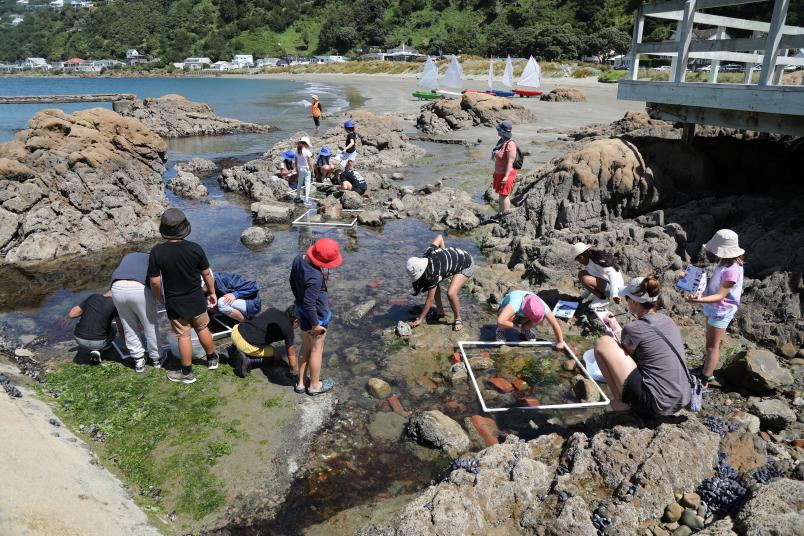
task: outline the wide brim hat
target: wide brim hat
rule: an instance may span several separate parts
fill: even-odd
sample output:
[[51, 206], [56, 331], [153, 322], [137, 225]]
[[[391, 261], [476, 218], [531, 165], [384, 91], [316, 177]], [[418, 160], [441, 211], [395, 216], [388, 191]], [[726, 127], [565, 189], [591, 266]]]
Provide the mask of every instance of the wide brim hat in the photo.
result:
[[169, 208], [162, 213], [159, 229], [161, 235], [164, 239], [171, 240], [179, 240], [183, 239], [191, 233], [191, 225], [182, 211], [177, 208]]
[[319, 100], [319, 97], [316, 95], [311, 95], [312, 100], [317, 101], [315, 100]]
[[351, 121], [347, 121], [343, 124], [344, 128], [354, 128], [355, 124]]
[[636, 294], [639, 292], [639, 288], [645, 277], [636, 277], [631, 279], [627, 285], [619, 290], [618, 294], [620, 298], [629, 298], [634, 301], [643, 304], [650, 303], [654, 303], [658, 301], [658, 295], [653, 297], [650, 296], [645, 292], [641, 294]]
[[538, 323], [542, 322], [545, 316], [545, 304], [536, 294], [530, 294], [523, 299], [522, 306], [522, 311], [529, 320], [534, 323]]
[[305, 136], [301, 138], [300, 138], [299, 142], [302, 143], [306, 144], [309, 148], [311, 145], [311, 143], [309, 137]]
[[424, 273], [427, 267], [429, 262], [427, 258], [415, 257], [410, 257], [407, 261], [406, 266], [406, 270], [412, 282], [417, 281]]
[[295, 152], [291, 150], [288, 150], [283, 152], [281, 156], [286, 160], [295, 160]]
[[334, 268], [339, 266], [343, 263], [343, 258], [340, 252], [340, 246], [336, 241], [329, 238], [321, 238], [307, 249], [306, 254], [309, 260], [316, 266], [320, 268]]
[[745, 250], [739, 247], [738, 242], [738, 235], [734, 231], [727, 229], [720, 229], [704, 246], [705, 249], [716, 256], [722, 259], [730, 259], [738, 257], [744, 254]]
[[319, 154], [322, 156], [331, 156], [332, 154], [330, 150], [327, 146], [323, 146], [321, 149]]
[[582, 243], [576, 243], [571, 247], [570, 258], [572, 260], [576, 259], [580, 255], [588, 251], [592, 247], [588, 244]]
[[499, 134], [500, 133], [504, 133], [509, 135], [513, 132], [512, 131], [513, 126], [511, 122], [507, 120], [505, 120], [498, 124], [496, 128]]

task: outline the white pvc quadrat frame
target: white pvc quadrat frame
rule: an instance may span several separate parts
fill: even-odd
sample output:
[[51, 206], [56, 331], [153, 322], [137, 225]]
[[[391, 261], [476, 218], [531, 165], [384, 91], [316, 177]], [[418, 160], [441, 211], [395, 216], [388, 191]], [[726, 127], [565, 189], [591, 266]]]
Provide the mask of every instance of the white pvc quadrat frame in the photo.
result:
[[355, 213], [354, 217], [350, 223], [317, 222], [304, 222], [300, 220], [311, 215], [311, 213], [317, 213], [317, 209], [313, 208], [308, 210], [292, 222], [292, 226], [328, 227], [351, 228], [355, 226], [358, 220], [356, 213], [362, 212], [362, 210], [350, 210], [344, 209], [341, 213]]
[[487, 406], [469, 362], [465, 349], [469, 347], [493, 347], [510, 346], [519, 347], [550, 348], [554, 346], [552, 342], [542, 341], [512, 342], [497, 341], [459, 341], [458, 344], [463, 362], [466, 368], [482, 409], [484, 413], [505, 412], [511, 410], [561, 410], [587, 408], [604, 407], [609, 404], [610, 400], [587, 370], [584, 363], [583, 364], [566, 344], [563, 352], [574, 360], [586, 379], [591, 379], [603, 400], [596, 402], [585, 402], [531, 406], [521, 406], [501, 408], [491, 408]]

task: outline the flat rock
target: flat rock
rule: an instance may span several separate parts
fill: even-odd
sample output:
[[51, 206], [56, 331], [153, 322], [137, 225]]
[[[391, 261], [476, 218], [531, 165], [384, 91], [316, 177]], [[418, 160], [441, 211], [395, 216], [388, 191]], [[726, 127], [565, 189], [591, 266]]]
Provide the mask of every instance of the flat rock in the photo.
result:
[[346, 321], [350, 323], [354, 323], [364, 318], [376, 305], [376, 300], [370, 299], [355, 306], [347, 312], [345, 317]]
[[178, 196], [187, 199], [196, 200], [208, 197], [208, 189], [201, 183], [200, 179], [191, 173], [179, 170], [175, 177], [173, 177], [166, 182], [166, 187]]
[[587, 98], [584, 92], [578, 89], [561, 87], [558, 87], [540, 96], [540, 101], [561, 102], [586, 102]]
[[750, 397], [748, 401], [749, 405], [749, 411], [760, 419], [761, 425], [773, 431], [780, 431], [796, 421], [796, 413], [783, 400], [777, 399], [768, 399], [764, 400], [754, 397]]
[[790, 371], [780, 366], [777, 357], [770, 351], [759, 349], [750, 349], [737, 355], [729, 365], [723, 369], [722, 374], [731, 385], [742, 387], [754, 392], [763, 392], [774, 391], [792, 385], [794, 380]]
[[378, 227], [384, 224], [380, 211], [376, 210], [366, 210], [358, 214], [358, 222], [363, 225], [374, 226]]
[[415, 413], [410, 419], [407, 426], [407, 432], [410, 437], [418, 441], [439, 448], [449, 455], [455, 457], [467, 451], [471, 446], [470, 440], [463, 428], [455, 421], [436, 409]]
[[180, 162], [177, 166], [177, 170], [184, 171], [195, 174], [200, 173], [210, 173], [215, 171], [218, 169], [218, 165], [213, 161], [206, 159], [196, 157], [187, 162]]
[[379, 378], [370, 378], [367, 383], [367, 389], [372, 396], [379, 399], [385, 399], [391, 396], [392, 390], [391, 385]]
[[276, 203], [274, 204], [265, 204], [256, 202], [251, 204], [251, 210], [253, 218], [256, 223], [290, 223], [294, 218], [294, 205]]
[[369, 434], [374, 441], [395, 442], [399, 440], [404, 430], [407, 420], [402, 416], [394, 412], [377, 412], [372, 418], [369, 424], [368, 429]]
[[402, 337], [408, 337], [412, 335], [412, 329], [408, 323], [403, 321], [398, 321], [395, 331], [396, 335]]
[[[748, 431], [741, 431], [737, 430], [726, 434], [721, 441], [721, 449], [727, 457], [729, 464], [738, 471], [742, 473], [764, 466], [767, 462], [767, 455], [764, 441], [755, 433]], [[697, 508], [697, 504], [684, 504], [690, 508]], [[700, 497], [697, 502], [700, 503]]]
[[243, 231], [240, 236], [241, 242], [247, 247], [251, 249], [258, 249], [268, 245], [273, 241], [274, 237], [271, 231], [262, 227], [252, 226]]
[[756, 536], [773, 534], [786, 535], [799, 535], [804, 533], [804, 510], [802, 506], [804, 502], [804, 481], [785, 479], [778, 479], [755, 489], [749, 499], [735, 517], [735, 528], [741, 535], [750, 536]]

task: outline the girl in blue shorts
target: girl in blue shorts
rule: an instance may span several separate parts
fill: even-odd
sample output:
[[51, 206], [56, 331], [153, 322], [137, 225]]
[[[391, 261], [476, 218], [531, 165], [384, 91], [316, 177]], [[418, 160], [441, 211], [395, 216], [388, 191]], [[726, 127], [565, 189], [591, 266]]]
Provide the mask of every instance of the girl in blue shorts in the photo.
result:
[[535, 340], [537, 336], [532, 332], [532, 328], [541, 323], [546, 319], [554, 331], [556, 339], [555, 348], [560, 351], [564, 348], [564, 344], [562, 331], [549, 306], [538, 296], [534, 293], [529, 291], [511, 291], [501, 301], [498, 311], [496, 340], [501, 342], [505, 341], [505, 329], [519, 325], [522, 337], [526, 340]]

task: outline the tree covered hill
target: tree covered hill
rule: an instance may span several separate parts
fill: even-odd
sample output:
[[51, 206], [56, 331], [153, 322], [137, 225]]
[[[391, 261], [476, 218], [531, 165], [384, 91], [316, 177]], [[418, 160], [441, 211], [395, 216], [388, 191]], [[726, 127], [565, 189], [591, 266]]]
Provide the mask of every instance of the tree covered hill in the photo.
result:
[[[95, 0], [95, 8], [54, 10], [46, 7], [27, 13], [23, 23], [15, 27], [4, 25], [8, 14], [21, 12], [15, 0], [0, 0], [0, 60], [8, 61], [37, 55], [54, 61], [74, 56], [97, 58], [120, 58], [129, 47], [167, 62], [198, 55], [227, 60], [235, 53], [250, 53], [258, 57], [321, 53], [355, 53], [373, 46], [388, 47], [405, 43], [428, 53], [451, 52], [525, 56], [533, 54], [542, 59], [576, 58], [611, 51], [624, 52], [629, 46], [633, 10], [641, 0]], [[728, 15], [769, 18], [772, 1], [731, 7]], [[664, 40], [671, 34], [672, 25], [649, 19], [645, 35]], [[804, 0], [791, 0], [787, 24], [804, 23]], [[48, 0], [29, 0], [31, 4], [44, 3]]]
[[[0, 61], [39, 55], [54, 60], [75, 56], [99, 58], [121, 57], [129, 47], [167, 61], [177, 61], [193, 54], [227, 59], [234, 53], [251, 53], [258, 57], [302, 53], [353, 53], [371, 46], [396, 46], [403, 42], [428, 52], [456, 52], [486, 54], [535, 54], [549, 59], [580, 56], [592, 40], [590, 36], [622, 42], [627, 39], [632, 17], [626, 9], [627, 0], [521, 0], [515, 1], [459, 0], [97, 0], [95, 8], [54, 10], [46, 8], [26, 13], [25, 21], [17, 27], [3, 26], [0, 30]], [[0, 0], [0, 16], [18, 11], [13, 0]]]

